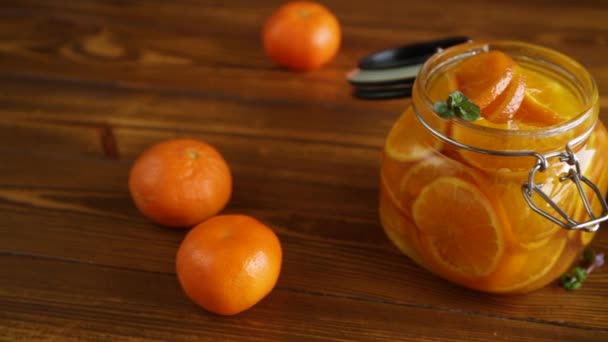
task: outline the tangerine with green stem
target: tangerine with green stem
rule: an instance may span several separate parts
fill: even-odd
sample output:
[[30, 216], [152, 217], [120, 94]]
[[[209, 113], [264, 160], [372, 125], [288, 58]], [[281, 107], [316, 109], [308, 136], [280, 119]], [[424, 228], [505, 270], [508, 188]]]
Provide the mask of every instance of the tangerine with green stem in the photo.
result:
[[212, 146], [204, 142], [192, 139], [173, 139], [156, 144], [145, 151], [137, 158], [131, 169], [128, 183], [131, 196], [137, 208], [146, 216], [162, 225], [173, 227], [190, 227], [207, 219], [221, 211], [227, 203], [231, 195], [232, 187], [232, 179], [230, 169], [222, 155]]

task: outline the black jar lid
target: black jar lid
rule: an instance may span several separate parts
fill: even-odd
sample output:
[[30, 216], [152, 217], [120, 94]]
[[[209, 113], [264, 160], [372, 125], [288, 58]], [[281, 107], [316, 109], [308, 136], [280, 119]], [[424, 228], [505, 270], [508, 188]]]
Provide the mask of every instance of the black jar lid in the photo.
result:
[[438, 51], [452, 46], [470, 41], [469, 37], [457, 36], [424, 42], [420, 42], [403, 46], [382, 50], [363, 57], [358, 63], [358, 67], [350, 71], [346, 76], [349, 83], [354, 87], [353, 96], [364, 99], [383, 99], [407, 97], [411, 95], [411, 90], [418, 72], [426, 60]]

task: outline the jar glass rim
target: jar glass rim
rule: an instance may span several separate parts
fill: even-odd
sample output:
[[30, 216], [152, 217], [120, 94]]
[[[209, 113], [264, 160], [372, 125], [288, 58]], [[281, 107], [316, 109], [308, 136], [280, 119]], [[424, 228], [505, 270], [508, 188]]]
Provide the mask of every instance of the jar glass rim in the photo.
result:
[[[572, 58], [555, 50], [538, 45], [517, 41], [473, 41], [451, 47], [440, 51], [425, 62], [418, 74], [415, 87], [424, 104], [428, 108], [433, 108], [433, 102], [429, 95], [426, 82], [447, 66], [467, 57], [484, 51], [499, 50], [508, 54], [512, 51], [521, 51], [521, 56], [534, 56], [539, 59], [538, 62], [557, 69], [568, 76], [567, 78], [584, 94], [584, 103], [581, 110], [573, 115], [571, 119], [556, 125], [530, 130], [523, 130], [505, 129], [483, 126], [458, 118], [451, 119], [455, 124], [487, 134], [506, 136], [517, 136], [521, 137], [530, 136], [539, 137], [548, 136], [554, 136], [579, 126], [588, 120], [593, 116], [599, 100], [599, 96], [596, 82], [584, 66]], [[575, 75], [573, 69], [577, 71], [579, 75]]]

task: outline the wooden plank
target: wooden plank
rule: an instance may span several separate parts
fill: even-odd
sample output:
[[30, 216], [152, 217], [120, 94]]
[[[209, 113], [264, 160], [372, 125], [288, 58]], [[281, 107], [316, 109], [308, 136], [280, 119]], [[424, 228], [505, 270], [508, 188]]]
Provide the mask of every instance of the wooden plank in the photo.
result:
[[[151, 130], [147, 129], [120, 127], [116, 129], [103, 125], [56, 121], [52, 122], [44, 122], [29, 120], [14, 120], [3, 122], [0, 118], [0, 151], [4, 150], [18, 159], [31, 159], [23, 156], [24, 149], [45, 158], [45, 154], [50, 154], [58, 158], [72, 159], [74, 164], [78, 163], [78, 157], [103, 157], [123, 161], [129, 166], [136, 157], [149, 147], [164, 140], [182, 137], [188, 137], [208, 142], [220, 150], [229, 163], [235, 178], [255, 178], [266, 177], [270, 174], [277, 180], [287, 180], [364, 189], [376, 189], [378, 184], [380, 156], [379, 148], [371, 147], [346, 146], [329, 143], [306, 142], [214, 133], [201, 133], [194, 131]], [[6, 171], [8, 177], [20, 175]]]
[[389, 102], [385, 105], [393, 108], [385, 112], [380, 108], [358, 108], [366, 101], [353, 101], [345, 105], [333, 103], [325, 104], [310, 102], [301, 99], [297, 101], [283, 100], [270, 101], [237, 97], [219, 98], [211, 94], [202, 95], [171, 91], [143, 91], [105, 85], [50, 81], [42, 82], [35, 79], [14, 79], [0, 81], [3, 91], [0, 95], [0, 120], [19, 120], [50, 121], [68, 124], [73, 123], [134, 127], [146, 127], [187, 132], [202, 132], [284, 139], [315, 141], [337, 144], [380, 147], [389, 128], [408, 102], [404, 100]]
[[338, 144], [280, 140], [261, 137], [247, 137], [225, 134], [204, 134], [193, 132], [178, 132], [125, 128], [120, 127], [113, 131], [122, 156], [126, 159], [134, 159], [148, 147], [163, 140], [187, 136], [207, 142], [218, 147], [235, 173], [235, 177], [246, 177], [259, 178], [265, 174], [271, 174], [273, 179], [299, 181], [311, 183], [369, 189], [377, 188], [379, 181], [380, 149], [376, 147], [343, 146]]
[[9, 120], [5, 117], [0, 117], [0, 151], [11, 153], [25, 153], [38, 151], [54, 155], [68, 155], [73, 157], [92, 158], [105, 156], [105, 150], [109, 150], [109, 147], [104, 147], [103, 142], [107, 140], [107, 136], [111, 134], [111, 130], [108, 126], [85, 124], [66, 125], [50, 124], [32, 120], [28, 121]]
[[[608, 333], [604, 330], [572, 328], [526, 320], [510, 320], [478, 314], [463, 315], [459, 312], [360, 300], [341, 296], [323, 296], [278, 288], [254, 308], [235, 317], [220, 317], [207, 313], [189, 302], [181, 292], [173, 274], [141, 272], [54, 260], [46, 260], [5, 254], [0, 257], [0, 302], [3, 308], [0, 314], [0, 324], [7, 339], [17, 339], [28, 335], [33, 338], [59, 338], [63, 340], [125, 338], [142, 338], [156, 340], [189, 340], [201, 338], [212, 339], [219, 338], [256, 340], [325, 341], [365, 340], [384, 341], [404, 340], [437, 341], [466, 340], [471, 341], [524, 339], [528, 341], [548, 341], [561, 339], [583, 341], [594, 341], [605, 339]], [[37, 333], [30, 327], [42, 329]]]

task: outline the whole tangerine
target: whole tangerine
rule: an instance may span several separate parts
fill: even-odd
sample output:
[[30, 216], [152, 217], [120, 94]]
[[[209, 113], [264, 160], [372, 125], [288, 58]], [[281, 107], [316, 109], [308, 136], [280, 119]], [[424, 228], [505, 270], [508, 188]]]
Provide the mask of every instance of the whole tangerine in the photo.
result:
[[273, 289], [279, 276], [282, 260], [282, 251], [279, 239], [271, 229], [256, 219], [243, 215], [221, 215], [212, 218], [194, 227], [187, 235], [179, 247], [176, 258], [176, 272], [181, 286], [186, 294], [192, 301], [211, 312], [222, 315], [233, 315], [248, 309], [257, 303]]
[[309, 1], [293, 1], [284, 4], [277, 9], [272, 14], [266, 21], [262, 33], [263, 45], [267, 55], [276, 63], [291, 69], [300, 71], [317, 69], [332, 60], [338, 51], [341, 43], [341, 30], [340, 25], [335, 15], [323, 5]]
[[224, 208], [230, 198], [232, 189], [232, 180], [230, 170], [228, 165], [220, 153], [212, 146], [206, 143], [192, 139], [174, 139], [159, 143], [149, 148], [138, 157], [132, 166], [129, 177], [129, 189], [133, 200], [136, 206], [144, 215], [165, 226], [178, 227], [190, 227], [199, 223], [216, 214]]

